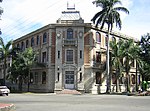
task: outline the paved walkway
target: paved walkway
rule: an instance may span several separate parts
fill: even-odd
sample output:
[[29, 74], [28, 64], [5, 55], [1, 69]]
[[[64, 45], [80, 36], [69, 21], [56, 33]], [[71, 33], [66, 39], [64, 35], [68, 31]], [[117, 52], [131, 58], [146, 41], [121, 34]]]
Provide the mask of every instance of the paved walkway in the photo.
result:
[[0, 103], [0, 111], [15, 111], [15, 108], [13, 104], [8, 104]]

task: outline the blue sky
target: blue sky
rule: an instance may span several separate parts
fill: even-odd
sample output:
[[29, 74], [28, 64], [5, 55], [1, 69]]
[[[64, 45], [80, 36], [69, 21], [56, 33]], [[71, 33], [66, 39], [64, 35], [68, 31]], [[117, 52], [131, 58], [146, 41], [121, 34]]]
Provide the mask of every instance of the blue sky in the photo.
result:
[[[0, 22], [0, 27], [2, 31], [2, 35], [1, 35], [5, 41], [11, 40], [12, 39], [14, 40], [43, 26], [52, 23], [56, 23], [56, 20], [61, 16], [61, 12], [66, 10], [67, 8], [67, 3], [68, 1], [71, 6], [75, 3], [76, 7], [76, 10], [80, 11], [81, 16], [85, 21], [86, 23], [90, 23], [91, 18], [93, 17], [96, 12], [100, 11], [100, 8], [92, 4], [93, 3], [91, 2], [95, 0], [4, 0], [3, 1], [0, 5], [4, 10], [4, 12], [1, 17], [2, 20]], [[142, 35], [146, 34], [146, 33], [150, 32], [150, 12], [149, 14], [150, 8], [150, 0], [121, 0], [124, 7], [125, 7], [130, 11], [130, 15], [122, 14], [121, 12], [122, 24], [122, 30], [120, 31], [116, 29], [113, 29], [127, 35], [131, 36], [135, 38], [140, 39]]]

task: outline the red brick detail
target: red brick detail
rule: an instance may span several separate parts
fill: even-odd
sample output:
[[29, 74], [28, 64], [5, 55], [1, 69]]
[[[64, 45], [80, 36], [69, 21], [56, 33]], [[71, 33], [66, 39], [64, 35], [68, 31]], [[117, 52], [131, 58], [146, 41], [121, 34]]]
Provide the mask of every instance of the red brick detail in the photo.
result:
[[51, 63], [55, 63], [55, 46], [52, 46], [51, 49]]
[[90, 62], [89, 58], [90, 60], [90, 54], [89, 47], [85, 47], [84, 50], [84, 63], [89, 63]]
[[90, 38], [89, 34], [85, 36], [84, 39], [84, 44], [86, 45], [90, 45]]
[[56, 32], [52, 32], [52, 43], [50, 44], [55, 45], [56, 43]]

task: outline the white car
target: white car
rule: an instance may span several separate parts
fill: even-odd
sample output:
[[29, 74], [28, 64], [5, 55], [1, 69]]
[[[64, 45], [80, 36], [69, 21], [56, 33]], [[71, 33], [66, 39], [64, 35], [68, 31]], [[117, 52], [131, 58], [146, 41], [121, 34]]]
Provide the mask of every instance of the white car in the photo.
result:
[[10, 92], [10, 90], [6, 87], [8, 86], [0, 86], [0, 95], [4, 95], [4, 94], [8, 96], [8, 95]]

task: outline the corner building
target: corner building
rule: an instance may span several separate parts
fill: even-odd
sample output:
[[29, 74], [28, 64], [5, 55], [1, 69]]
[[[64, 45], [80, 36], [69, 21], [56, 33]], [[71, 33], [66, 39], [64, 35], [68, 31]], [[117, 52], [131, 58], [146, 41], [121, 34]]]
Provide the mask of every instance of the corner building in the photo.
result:
[[[20, 47], [23, 51], [26, 48], [31, 47], [39, 53], [37, 62], [41, 65], [36, 65], [32, 67], [30, 78], [31, 83], [30, 84], [30, 91], [41, 92], [54, 92], [61, 91], [65, 89], [72, 89], [77, 90], [83, 92], [88, 92], [96, 94], [97, 93], [102, 93], [106, 91], [106, 45], [107, 47], [106, 31], [102, 30], [95, 29], [91, 23], [84, 23], [84, 20], [80, 17], [80, 12], [73, 9], [68, 9], [67, 11], [63, 11], [61, 16], [55, 24], [50, 24], [41, 28], [22, 37], [14, 41], [14, 47]], [[119, 38], [118, 33], [113, 33], [112, 36], [118, 38]], [[121, 87], [122, 88], [121, 92], [125, 91], [125, 86], [123, 83]], [[26, 90], [28, 85], [24, 82], [23, 89]], [[135, 75], [135, 67], [133, 67], [132, 75]]]

